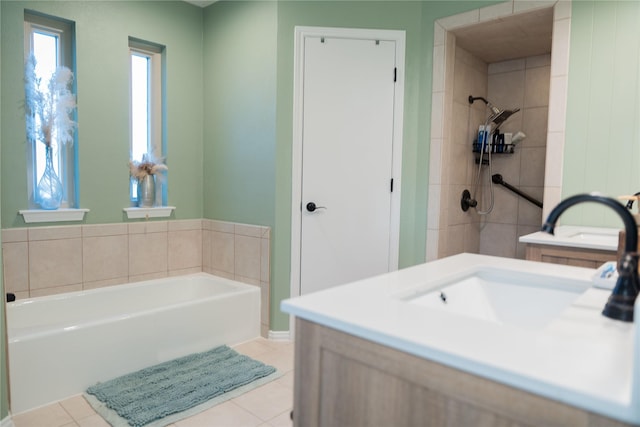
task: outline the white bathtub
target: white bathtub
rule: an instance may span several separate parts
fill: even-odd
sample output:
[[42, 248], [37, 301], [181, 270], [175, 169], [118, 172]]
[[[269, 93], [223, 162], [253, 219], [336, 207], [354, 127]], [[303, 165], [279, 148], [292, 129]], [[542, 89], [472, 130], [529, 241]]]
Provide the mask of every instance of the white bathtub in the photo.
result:
[[193, 275], [174, 277], [52, 296], [20, 300], [7, 304], [7, 315], [11, 409], [14, 414], [29, 410], [82, 392], [90, 385], [164, 361], [224, 344], [231, 345], [258, 337], [260, 333], [260, 288], [203, 273]]

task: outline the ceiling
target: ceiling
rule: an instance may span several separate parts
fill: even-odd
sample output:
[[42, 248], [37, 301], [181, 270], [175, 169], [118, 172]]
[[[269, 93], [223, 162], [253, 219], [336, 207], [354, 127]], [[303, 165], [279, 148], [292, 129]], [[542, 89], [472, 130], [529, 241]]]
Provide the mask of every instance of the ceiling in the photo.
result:
[[[452, 31], [456, 37], [456, 44], [488, 63], [498, 62], [513, 59], [539, 55], [551, 52], [553, 17], [553, 7], [543, 9], [498, 19], [488, 22], [460, 28]], [[204, 8], [216, 2], [218, 0], [183, 0], [186, 2]]]
[[553, 20], [553, 8], [548, 8], [521, 14], [515, 15], [451, 31], [456, 35], [456, 44], [489, 64], [502, 61], [550, 53], [551, 49]]

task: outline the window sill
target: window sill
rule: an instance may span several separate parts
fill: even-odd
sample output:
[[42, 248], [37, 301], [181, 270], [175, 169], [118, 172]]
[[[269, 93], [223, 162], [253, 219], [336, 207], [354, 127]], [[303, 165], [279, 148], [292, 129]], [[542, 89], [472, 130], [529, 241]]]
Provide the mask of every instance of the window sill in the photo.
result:
[[146, 208], [138, 207], [124, 208], [123, 210], [126, 212], [128, 219], [139, 219], [158, 218], [167, 217], [171, 216], [172, 211], [176, 209], [174, 206], [162, 206], [160, 207], [156, 207]]
[[83, 221], [85, 213], [89, 212], [89, 209], [62, 209], [50, 210], [34, 209], [32, 210], [19, 210], [19, 214], [23, 216], [25, 223], [57, 222], [78, 221]]

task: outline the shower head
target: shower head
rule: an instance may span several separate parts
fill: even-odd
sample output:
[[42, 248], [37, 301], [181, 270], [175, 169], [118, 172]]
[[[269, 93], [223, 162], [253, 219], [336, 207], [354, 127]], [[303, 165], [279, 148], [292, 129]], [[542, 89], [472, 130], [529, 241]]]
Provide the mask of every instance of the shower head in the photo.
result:
[[482, 100], [487, 106], [490, 110], [491, 114], [487, 121], [487, 122], [492, 122], [496, 124], [496, 128], [502, 124], [505, 121], [513, 114], [521, 110], [518, 108], [511, 110], [501, 110], [495, 106], [493, 104], [483, 97], [474, 97], [471, 95], [469, 95], [468, 100], [471, 105], [477, 100]]
[[521, 109], [517, 108], [513, 110], [499, 110], [496, 108], [497, 112], [493, 111], [495, 107], [490, 107], [492, 110], [493, 114], [490, 119], [495, 124], [497, 128], [512, 115], [520, 110]]

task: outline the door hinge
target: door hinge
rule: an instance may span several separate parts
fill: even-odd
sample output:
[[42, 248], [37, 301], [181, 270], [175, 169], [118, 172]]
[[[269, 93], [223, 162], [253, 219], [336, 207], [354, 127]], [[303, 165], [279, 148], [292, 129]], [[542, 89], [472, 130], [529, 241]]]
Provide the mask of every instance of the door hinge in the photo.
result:
[[390, 191], [393, 192], [394, 182], [393, 178], [391, 178], [390, 183]]
[[392, 81], [397, 82], [397, 67], [395, 67], [394, 70], [394, 80]]

